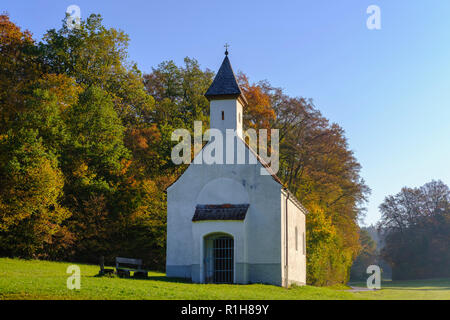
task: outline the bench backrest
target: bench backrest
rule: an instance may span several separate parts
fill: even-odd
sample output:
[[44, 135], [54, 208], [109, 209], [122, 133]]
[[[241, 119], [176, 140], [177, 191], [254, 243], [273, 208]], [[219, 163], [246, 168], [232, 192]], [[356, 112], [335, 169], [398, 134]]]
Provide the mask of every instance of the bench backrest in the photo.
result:
[[140, 259], [133, 259], [120, 257], [116, 257], [116, 265], [123, 264], [131, 265], [142, 266], [142, 260]]

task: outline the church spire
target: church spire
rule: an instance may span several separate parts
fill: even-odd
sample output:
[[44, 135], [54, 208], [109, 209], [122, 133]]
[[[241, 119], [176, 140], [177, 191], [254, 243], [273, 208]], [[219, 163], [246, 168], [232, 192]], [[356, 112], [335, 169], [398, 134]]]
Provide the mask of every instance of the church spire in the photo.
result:
[[215, 77], [211, 85], [205, 94], [205, 96], [208, 100], [227, 99], [236, 99], [240, 100], [241, 104], [244, 106], [248, 103], [240, 88], [238, 84], [230, 62], [228, 56], [228, 45], [226, 45], [225, 57], [220, 68]]
[[243, 124], [243, 107], [247, 105], [247, 101], [239, 86], [228, 57], [228, 45], [225, 45], [225, 57], [211, 85], [205, 94], [205, 96], [210, 102], [210, 127], [213, 129], [218, 129], [225, 135], [227, 130], [230, 129], [235, 130], [237, 136], [242, 138]]

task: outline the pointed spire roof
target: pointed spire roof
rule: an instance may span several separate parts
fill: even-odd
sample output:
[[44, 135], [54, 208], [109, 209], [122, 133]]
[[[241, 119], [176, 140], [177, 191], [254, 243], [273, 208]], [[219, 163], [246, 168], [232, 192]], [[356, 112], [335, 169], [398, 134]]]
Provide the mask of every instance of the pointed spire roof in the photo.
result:
[[216, 99], [237, 98], [242, 100], [242, 104], [246, 106], [247, 101], [240, 88], [238, 84], [230, 62], [226, 51], [226, 55], [219, 70], [216, 75], [211, 85], [204, 96], [209, 100]]

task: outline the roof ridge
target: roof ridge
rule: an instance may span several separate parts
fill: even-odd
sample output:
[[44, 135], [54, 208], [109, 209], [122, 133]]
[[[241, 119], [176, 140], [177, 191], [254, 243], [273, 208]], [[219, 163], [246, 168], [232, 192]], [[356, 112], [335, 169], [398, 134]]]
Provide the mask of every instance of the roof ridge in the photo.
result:
[[301, 203], [297, 198], [281, 180], [262, 157], [257, 154], [257, 152], [253, 150], [249, 144], [243, 139], [239, 137], [250, 151], [254, 154], [257, 159], [261, 164], [271, 175], [274, 179], [276, 181], [281, 184], [282, 188], [286, 191], [296, 204], [299, 206], [307, 213], [309, 212]]

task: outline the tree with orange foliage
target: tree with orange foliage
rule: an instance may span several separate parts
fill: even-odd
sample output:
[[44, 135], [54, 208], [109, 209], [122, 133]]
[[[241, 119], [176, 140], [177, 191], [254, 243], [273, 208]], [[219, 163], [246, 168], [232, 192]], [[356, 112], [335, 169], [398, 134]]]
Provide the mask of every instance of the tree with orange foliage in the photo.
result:
[[358, 220], [363, 212], [362, 205], [370, 191], [359, 175], [360, 166], [349, 149], [342, 129], [336, 124], [330, 124], [313, 105], [312, 101], [301, 98], [293, 98], [285, 95], [281, 89], [273, 87], [266, 81], [250, 85], [246, 76], [241, 73], [238, 78], [248, 102], [245, 112], [245, 124], [247, 128], [264, 129], [276, 128], [280, 130], [280, 167], [279, 176], [286, 185], [311, 212], [307, 217], [307, 243], [308, 259], [307, 263], [308, 283], [318, 285], [328, 285], [336, 283], [344, 283], [348, 280], [350, 267], [360, 249]]
[[[328, 120], [324, 118], [311, 102], [301, 98], [289, 98], [279, 90], [275, 90], [272, 99], [277, 114], [276, 127], [280, 128], [280, 175], [290, 189], [311, 212], [307, 217], [307, 238], [308, 252], [313, 253], [309, 256], [307, 267], [307, 278], [309, 283], [319, 285], [328, 285], [336, 283], [345, 283], [349, 278], [349, 270], [360, 249], [358, 220], [364, 212], [363, 205], [370, 190], [361, 178], [359, 172], [361, 167], [348, 147], [344, 132], [337, 124], [329, 124]], [[316, 237], [317, 229], [309, 227], [319, 212], [327, 217], [331, 223], [332, 231], [330, 241], [323, 241]]]
[[29, 85], [38, 78], [40, 74], [39, 54], [31, 35], [30, 31], [23, 31], [10, 20], [8, 15], [2, 13], [0, 16], [0, 110], [0, 134], [8, 130], [9, 122], [24, 109]]
[[244, 124], [245, 128], [262, 129], [271, 129], [274, 121], [275, 121], [275, 112], [272, 107], [270, 95], [266, 91], [268, 85], [265, 81], [258, 84], [250, 84], [248, 78], [244, 73], [240, 72], [237, 77], [238, 83], [246, 98], [248, 103], [243, 116]]

